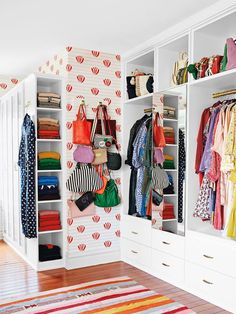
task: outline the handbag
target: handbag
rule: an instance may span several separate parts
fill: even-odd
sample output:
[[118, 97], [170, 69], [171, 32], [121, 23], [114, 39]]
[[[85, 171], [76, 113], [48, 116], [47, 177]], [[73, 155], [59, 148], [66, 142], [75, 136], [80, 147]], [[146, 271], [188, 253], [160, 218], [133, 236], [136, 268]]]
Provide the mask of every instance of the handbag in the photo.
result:
[[135, 77], [133, 76], [127, 76], [126, 79], [127, 88], [128, 98], [131, 99], [137, 97], [135, 89]]
[[89, 146], [78, 146], [75, 150], [73, 154], [73, 157], [76, 162], [83, 163], [92, 163], [94, 159], [94, 153], [91, 147]]
[[69, 209], [68, 213], [68, 217], [71, 218], [78, 218], [88, 216], [92, 216], [96, 214], [96, 208], [93, 202], [85, 209], [82, 211], [78, 208], [74, 200], [67, 200], [67, 204]]
[[154, 163], [158, 164], [162, 164], [164, 161], [165, 160], [164, 157], [162, 149], [158, 148], [159, 147], [154, 147]]
[[167, 187], [169, 186], [169, 179], [167, 174], [165, 170], [159, 165], [155, 165], [152, 172], [152, 179], [153, 189], [156, 190], [162, 190]]
[[153, 137], [154, 143], [156, 147], [165, 147], [166, 145], [165, 137], [164, 136], [164, 132], [163, 128], [160, 123], [160, 117], [158, 112], [157, 112], [154, 119], [153, 132]]
[[229, 38], [226, 40], [227, 48], [227, 61], [226, 70], [230, 70], [236, 68], [236, 40], [232, 39], [234, 38]]
[[74, 144], [86, 145], [90, 145], [91, 143], [90, 141], [92, 124], [91, 121], [89, 121], [87, 120], [84, 108], [85, 107], [84, 102], [82, 102], [78, 109], [77, 118], [74, 122], [73, 120], [73, 140], [72, 140]]
[[216, 55], [210, 57], [208, 63], [208, 67], [206, 71], [205, 75], [208, 76], [216, 74], [220, 72], [220, 67], [221, 61], [223, 57], [223, 56], [218, 55], [214, 56]]
[[93, 192], [87, 191], [89, 192], [84, 193], [80, 198], [75, 201], [76, 206], [78, 207], [80, 211], [82, 211], [86, 209], [90, 204], [94, 202], [95, 198], [95, 196]]
[[[96, 115], [93, 123], [91, 135], [91, 141], [97, 149], [98, 148], [103, 148], [112, 146], [113, 138], [111, 134], [111, 131], [108, 117], [107, 112], [104, 108], [105, 106], [100, 103], [99, 104], [96, 110]], [[97, 125], [97, 122], [100, 115], [102, 130], [101, 134], [95, 134]], [[108, 126], [108, 130], [109, 134], [107, 136], [105, 126], [105, 121], [107, 122]]]
[[188, 56], [187, 52], [181, 52], [180, 51], [178, 60], [175, 63], [173, 69], [171, 81], [171, 85], [173, 86], [182, 84], [187, 82], [188, 80], [187, 70], [188, 64]]
[[116, 148], [117, 152], [114, 152], [108, 151], [107, 156], [108, 162], [107, 160], [107, 165], [108, 169], [113, 170], [119, 170], [121, 168], [122, 164], [122, 159], [120, 154], [118, 150], [117, 144], [113, 146], [117, 147]]
[[76, 167], [71, 174], [67, 180], [66, 185], [67, 189], [71, 192], [78, 193], [99, 190], [103, 185], [102, 179], [100, 177], [93, 166], [92, 165], [84, 164], [80, 164], [78, 163]]
[[138, 97], [146, 95], [150, 93], [153, 93], [153, 84], [154, 80], [153, 79], [153, 75], [149, 74], [147, 75], [139, 75], [135, 77], [135, 92]]
[[107, 149], [105, 148], [96, 148], [98, 149], [93, 149], [94, 159], [92, 163], [92, 165], [97, 166], [95, 165], [100, 165], [106, 163], [107, 163], [108, 160], [107, 155]]
[[105, 190], [103, 194], [96, 194], [95, 204], [96, 206], [105, 208], [110, 207], [114, 207], [120, 204], [120, 198], [118, 193], [118, 189], [114, 180], [112, 179], [110, 179], [107, 183]]
[[163, 200], [163, 195], [162, 195], [156, 191], [154, 190], [152, 190], [152, 200], [153, 204], [156, 204], [154, 205], [159, 206]]
[[187, 65], [185, 68], [179, 69], [176, 79], [177, 85], [179, 85], [184, 84], [188, 82], [188, 70]]
[[103, 194], [105, 190], [108, 180], [103, 174], [103, 166], [99, 166], [99, 173], [103, 183], [103, 187], [102, 185], [101, 189], [97, 190], [96, 193], [99, 194]]

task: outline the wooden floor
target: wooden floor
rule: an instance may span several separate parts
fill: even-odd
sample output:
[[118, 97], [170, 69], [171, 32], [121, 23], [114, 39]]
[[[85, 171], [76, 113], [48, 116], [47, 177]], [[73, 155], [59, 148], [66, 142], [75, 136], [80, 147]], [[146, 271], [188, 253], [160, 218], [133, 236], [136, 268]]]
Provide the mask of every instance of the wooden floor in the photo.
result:
[[224, 313], [224, 314], [229, 313], [192, 295], [169, 284], [135, 268], [125, 263], [120, 262], [97, 266], [74, 270], [69, 270], [62, 269], [42, 272], [38, 273], [35, 271], [20, 258], [12, 249], [7, 246], [4, 242], [0, 241], [0, 305], [2, 299], [17, 296], [23, 296], [32, 293], [78, 284], [95, 280], [110, 278], [120, 276], [128, 276], [145, 286], [169, 297], [187, 306], [197, 313], [207, 314]]

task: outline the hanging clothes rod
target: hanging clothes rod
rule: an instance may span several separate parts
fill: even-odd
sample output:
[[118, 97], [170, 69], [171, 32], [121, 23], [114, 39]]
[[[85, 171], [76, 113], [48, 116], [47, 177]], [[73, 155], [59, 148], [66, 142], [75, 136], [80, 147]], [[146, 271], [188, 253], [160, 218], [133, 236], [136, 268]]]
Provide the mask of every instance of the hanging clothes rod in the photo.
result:
[[153, 108], [146, 108], [145, 110], [144, 108], [144, 113], [152, 113], [153, 112]]
[[214, 98], [218, 98], [220, 97], [229, 95], [236, 94], [236, 89], [232, 89], [232, 90], [225, 91], [213, 93], [212, 96]]

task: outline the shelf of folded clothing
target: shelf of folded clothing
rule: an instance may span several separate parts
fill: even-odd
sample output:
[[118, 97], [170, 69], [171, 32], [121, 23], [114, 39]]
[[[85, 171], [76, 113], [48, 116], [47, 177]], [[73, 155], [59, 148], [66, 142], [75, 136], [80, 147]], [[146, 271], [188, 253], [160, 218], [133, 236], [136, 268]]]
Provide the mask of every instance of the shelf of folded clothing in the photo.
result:
[[54, 230], [42, 231], [38, 231], [39, 236], [41, 234], [55, 233], [58, 233], [64, 231], [61, 229], [57, 229], [59, 230]]
[[62, 202], [62, 199], [58, 199], [54, 200], [50, 200], [38, 201], [38, 204], [42, 204], [53, 203]]
[[38, 173], [42, 173], [55, 172], [59, 172], [59, 173], [63, 171], [60, 169], [56, 170], [58, 169], [52, 169], [54, 170], [47, 169], [49, 170], [37, 170]]
[[153, 93], [148, 93], [150, 94], [147, 94], [143, 96], [136, 97], [131, 99], [126, 100], [125, 103], [126, 104], [134, 104], [132, 103], [139, 104], [144, 104], [144, 101], [145, 103], [148, 99], [152, 104], [152, 99]]
[[204, 88], [214, 87], [216, 90], [223, 87], [228, 89], [235, 88], [236, 70], [236, 69], [231, 69], [233, 70], [230, 70], [222, 72], [196, 80], [194, 80], [190, 81], [189, 85], [192, 86], [204, 86]]
[[38, 107], [37, 106], [37, 110], [38, 112], [42, 112], [46, 113], [44, 112], [51, 113], [49, 112], [53, 113], [60, 112], [63, 110], [60, 108], [48, 108], [44, 107], [46, 108]]
[[37, 141], [40, 142], [59, 142], [59, 143], [63, 141], [60, 139], [38, 139], [37, 137]]

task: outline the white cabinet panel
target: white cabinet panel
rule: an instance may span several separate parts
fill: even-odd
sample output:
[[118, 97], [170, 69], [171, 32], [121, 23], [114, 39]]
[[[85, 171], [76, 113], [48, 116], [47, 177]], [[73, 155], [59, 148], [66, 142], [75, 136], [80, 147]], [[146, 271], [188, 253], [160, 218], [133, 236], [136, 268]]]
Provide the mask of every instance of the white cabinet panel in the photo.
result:
[[135, 264], [138, 268], [139, 265], [142, 266], [150, 268], [151, 266], [151, 249], [145, 246], [129, 240], [123, 239], [122, 240], [122, 255], [124, 256], [125, 260]]

